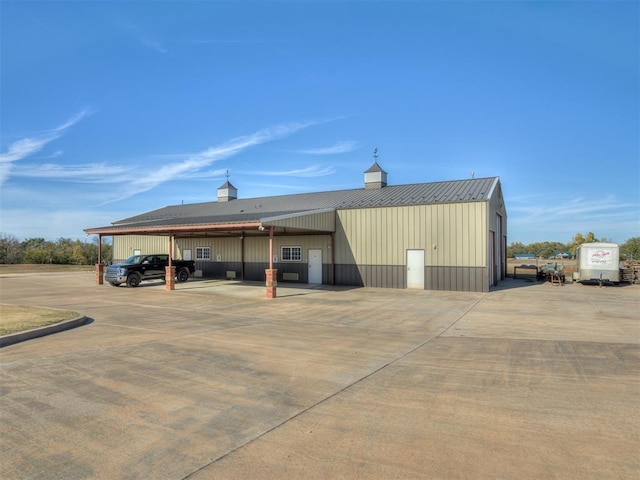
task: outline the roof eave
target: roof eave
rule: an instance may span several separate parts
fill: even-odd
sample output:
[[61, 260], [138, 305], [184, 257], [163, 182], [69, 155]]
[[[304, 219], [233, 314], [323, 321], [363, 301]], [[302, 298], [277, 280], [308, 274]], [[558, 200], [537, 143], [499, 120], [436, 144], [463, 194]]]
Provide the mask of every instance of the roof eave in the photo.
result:
[[327, 213], [336, 211], [336, 208], [324, 208], [326, 209], [308, 210], [310, 211], [296, 212], [275, 216], [261, 218], [260, 222], [264, 224], [275, 221], [288, 219], [305, 216], [318, 214], [323, 213]]
[[84, 230], [87, 235], [96, 234], [103, 235], [150, 234], [163, 235], [161, 234], [169, 235], [186, 231], [191, 232], [201, 232], [233, 229], [256, 228], [262, 224], [258, 222], [231, 223], [217, 224], [188, 225], [168, 226], [161, 226], [147, 227], [143, 226], [133, 227], [116, 227], [112, 226], [108, 227], [89, 228]]

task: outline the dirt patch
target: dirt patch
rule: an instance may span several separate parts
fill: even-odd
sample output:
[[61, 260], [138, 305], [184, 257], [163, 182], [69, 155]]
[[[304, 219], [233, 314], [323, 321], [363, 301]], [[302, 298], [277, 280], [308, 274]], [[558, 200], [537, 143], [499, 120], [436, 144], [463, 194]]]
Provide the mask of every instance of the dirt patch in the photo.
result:
[[93, 272], [96, 268], [91, 265], [69, 265], [47, 264], [0, 264], [0, 274], [34, 273], [70, 272]]
[[71, 311], [29, 306], [0, 304], [0, 336], [16, 333], [28, 330], [53, 324], [78, 317], [79, 313]]

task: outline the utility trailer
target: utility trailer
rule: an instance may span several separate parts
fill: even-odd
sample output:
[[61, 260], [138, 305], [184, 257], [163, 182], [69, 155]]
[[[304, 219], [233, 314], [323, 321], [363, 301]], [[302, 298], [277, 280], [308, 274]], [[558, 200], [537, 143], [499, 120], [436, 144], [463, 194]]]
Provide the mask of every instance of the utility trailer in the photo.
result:
[[599, 243], [585, 243], [578, 247], [577, 251], [578, 265], [578, 276], [577, 281], [581, 283], [620, 283], [620, 277], [619, 245], [611, 243]]

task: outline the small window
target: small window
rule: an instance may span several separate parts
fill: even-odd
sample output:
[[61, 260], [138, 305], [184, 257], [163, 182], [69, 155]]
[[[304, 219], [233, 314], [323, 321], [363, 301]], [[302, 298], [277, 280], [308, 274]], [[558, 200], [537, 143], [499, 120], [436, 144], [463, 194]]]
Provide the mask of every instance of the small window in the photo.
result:
[[199, 260], [210, 260], [211, 256], [210, 247], [196, 247], [196, 259]]
[[302, 247], [298, 246], [281, 246], [281, 259], [284, 263], [284, 261], [297, 262], [301, 261], [302, 257], [301, 255]]

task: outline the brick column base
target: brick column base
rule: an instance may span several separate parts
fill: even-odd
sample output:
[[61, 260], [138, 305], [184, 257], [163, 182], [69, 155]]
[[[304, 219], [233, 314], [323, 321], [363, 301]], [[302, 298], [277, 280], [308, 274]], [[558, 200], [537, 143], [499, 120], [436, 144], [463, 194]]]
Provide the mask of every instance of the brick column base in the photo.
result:
[[104, 270], [105, 266], [103, 263], [99, 263], [95, 265], [95, 284], [98, 285], [102, 285], [104, 282]]
[[277, 276], [277, 269], [265, 269], [266, 283], [266, 297], [270, 299], [276, 298]]
[[174, 266], [166, 266], [165, 269], [165, 278], [166, 282], [165, 286], [166, 290], [175, 290], [175, 283], [176, 267]]

